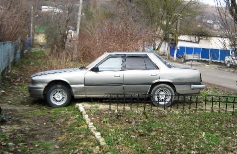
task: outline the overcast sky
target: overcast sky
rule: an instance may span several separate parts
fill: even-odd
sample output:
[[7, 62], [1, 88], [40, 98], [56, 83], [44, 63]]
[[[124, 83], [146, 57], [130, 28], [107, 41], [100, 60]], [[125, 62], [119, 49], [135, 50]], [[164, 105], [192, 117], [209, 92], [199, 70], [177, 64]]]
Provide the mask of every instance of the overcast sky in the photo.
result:
[[[207, 4], [214, 6], [216, 5], [216, 1], [216, 0], [199, 0], [200, 1]], [[220, 1], [223, 5], [224, 0], [217, 0], [218, 1]]]

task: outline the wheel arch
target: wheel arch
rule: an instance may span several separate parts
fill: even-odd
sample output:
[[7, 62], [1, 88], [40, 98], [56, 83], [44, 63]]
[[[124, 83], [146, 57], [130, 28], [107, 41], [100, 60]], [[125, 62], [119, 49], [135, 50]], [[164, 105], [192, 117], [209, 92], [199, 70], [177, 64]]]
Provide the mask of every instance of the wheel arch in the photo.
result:
[[152, 84], [148, 92], [148, 94], [151, 94], [153, 88], [158, 85], [163, 84], [169, 85], [174, 91], [176, 94], [176, 89], [174, 85], [173, 84], [173, 83], [167, 81], [163, 81], [161, 82], [156, 82]]
[[72, 89], [68, 82], [61, 80], [52, 80], [54, 81], [50, 81], [44, 89], [43, 94], [45, 98], [46, 94], [51, 86], [55, 84], [62, 84], [67, 87], [68, 87], [72, 97], [74, 97]]

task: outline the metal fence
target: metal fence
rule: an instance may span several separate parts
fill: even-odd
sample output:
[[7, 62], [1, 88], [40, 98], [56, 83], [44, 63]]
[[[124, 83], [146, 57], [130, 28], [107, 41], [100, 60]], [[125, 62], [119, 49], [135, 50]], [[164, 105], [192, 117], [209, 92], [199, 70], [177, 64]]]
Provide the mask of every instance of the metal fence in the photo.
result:
[[156, 106], [152, 103], [151, 99], [151, 95], [110, 95], [104, 100], [108, 105], [108, 109], [111, 110], [115, 110], [118, 112], [123, 112], [128, 110], [139, 111], [151, 111], [154, 113], [158, 110], [171, 111], [175, 111], [179, 110], [184, 111], [199, 112], [197, 111], [217, 112], [221, 112], [230, 113], [234, 114], [237, 113], [237, 96], [229, 96], [207, 95], [186, 95], [178, 96], [176, 95], [172, 98], [174, 98], [173, 104], [169, 107], [165, 106]]
[[[199, 55], [199, 59], [197, 60], [204, 60], [208, 61], [210, 60], [214, 62], [224, 62], [226, 56], [230, 56], [231, 54], [231, 50], [218, 49], [206, 48], [187, 47], [180, 46], [178, 49], [177, 54], [176, 52], [176, 57], [183, 57], [185, 55]], [[173, 58], [174, 57], [175, 51], [175, 47], [171, 47], [170, 50], [170, 54]]]
[[0, 42], [0, 82], [1, 84], [2, 74], [4, 71], [5, 70], [11, 66], [12, 62], [16, 61], [20, 59], [20, 52], [18, 48], [18, 42]]

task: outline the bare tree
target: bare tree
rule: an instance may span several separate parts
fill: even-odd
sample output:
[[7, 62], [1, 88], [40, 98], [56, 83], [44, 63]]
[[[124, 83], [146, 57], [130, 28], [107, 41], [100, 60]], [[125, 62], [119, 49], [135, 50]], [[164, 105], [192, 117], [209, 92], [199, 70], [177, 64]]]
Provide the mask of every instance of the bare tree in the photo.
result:
[[237, 22], [237, 5], [236, 0], [226, 0], [226, 5], [229, 11], [235, 22], [236, 24]]
[[44, 26], [45, 27], [47, 43], [51, 48], [54, 51], [60, 52], [65, 50], [68, 37], [68, 33], [70, 29], [70, 27], [75, 27], [76, 19], [75, 21], [77, 6], [74, 0], [69, 0], [66, 2], [64, 2], [63, 6], [59, 6], [58, 4], [54, 4], [53, 8], [58, 9], [61, 11], [57, 11], [53, 10], [49, 12], [42, 13], [40, 14], [41, 18], [40, 25]]
[[2, 0], [1, 4], [0, 15], [0, 41], [14, 41], [19, 38], [25, 39], [28, 33], [29, 35], [30, 17], [30, 8], [26, 0]]
[[[185, 17], [189, 15], [190, 13], [189, 7], [194, 4], [196, 4], [191, 0], [192, 1], [178, 0], [134, 0], [134, 2], [137, 6], [137, 7], [140, 11], [141, 16], [143, 17], [143, 21], [153, 30], [153, 34], [155, 34], [155, 39], [159, 39], [160, 41], [159, 45], [158, 46], [158, 51], [165, 40], [169, 45], [171, 41], [171, 39], [170, 35], [172, 34], [179, 35], [176, 30], [176, 25], [180, 17]], [[169, 58], [169, 50], [167, 53], [167, 57]]]
[[215, 1], [217, 5], [217, 9], [219, 14], [219, 18], [221, 22], [220, 22], [222, 29], [224, 37], [228, 38], [230, 40], [230, 44], [232, 47], [232, 48], [236, 50], [237, 42], [236, 37], [237, 39], [237, 33], [236, 35], [237, 29], [237, 8], [236, 1], [234, 0], [225, 0], [224, 3], [224, 4], [219, 0], [215, 0]]

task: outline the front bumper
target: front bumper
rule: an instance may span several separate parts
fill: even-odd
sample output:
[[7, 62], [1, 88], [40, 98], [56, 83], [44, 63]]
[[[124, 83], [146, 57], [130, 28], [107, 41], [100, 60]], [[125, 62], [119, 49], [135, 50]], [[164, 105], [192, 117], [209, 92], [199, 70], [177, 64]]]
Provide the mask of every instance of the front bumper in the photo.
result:
[[44, 98], [43, 94], [44, 88], [44, 87], [33, 86], [31, 83], [29, 86], [28, 84], [28, 90], [31, 97], [38, 98]]

